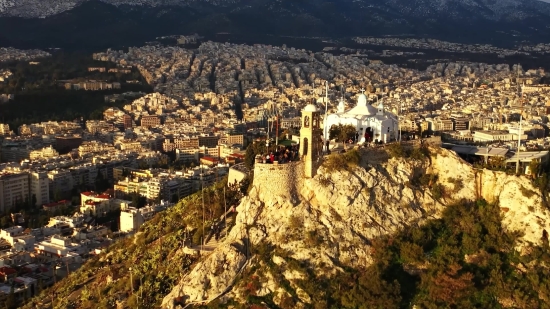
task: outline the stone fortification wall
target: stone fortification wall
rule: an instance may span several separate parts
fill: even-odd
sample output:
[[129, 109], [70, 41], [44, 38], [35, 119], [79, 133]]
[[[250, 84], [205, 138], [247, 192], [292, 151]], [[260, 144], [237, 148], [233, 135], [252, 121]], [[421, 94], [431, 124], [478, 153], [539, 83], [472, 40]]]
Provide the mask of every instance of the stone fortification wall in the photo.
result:
[[299, 198], [298, 193], [304, 178], [304, 171], [303, 162], [292, 162], [278, 165], [276, 164], [268, 164], [256, 163], [254, 169], [254, 177], [253, 184], [257, 189], [261, 200], [266, 201], [283, 198], [294, 203], [298, 202]]
[[228, 179], [228, 184], [240, 183], [241, 182], [248, 177], [248, 170], [244, 164], [245, 163], [241, 163], [233, 166], [229, 168]]

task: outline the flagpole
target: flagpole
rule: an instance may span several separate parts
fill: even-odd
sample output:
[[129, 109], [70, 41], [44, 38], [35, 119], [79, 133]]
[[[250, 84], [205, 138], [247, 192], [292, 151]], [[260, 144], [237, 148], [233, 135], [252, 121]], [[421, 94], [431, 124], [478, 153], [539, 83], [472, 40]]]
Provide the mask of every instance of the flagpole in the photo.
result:
[[522, 129], [522, 122], [523, 102], [523, 92], [521, 86], [520, 88], [519, 79], [519, 65], [518, 63], [517, 72], [517, 82], [519, 98], [521, 106], [520, 111], [520, 116], [518, 132], [518, 147], [516, 155], [517, 155], [516, 170], [516, 174], [519, 174], [520, 160], [520, 153]]
[[327, 132], [327, 122], [328, 104], [328, 81], [326, 81], [325, 102], [325, 106], [324, 125], [323, 123], [324, 129], [323, 127], [324, 135], [324, 139], [325, 147], [326, 147], [325, 151], [327, 154], [329, 150], [328, 148], [327, 139], [328, 141]]

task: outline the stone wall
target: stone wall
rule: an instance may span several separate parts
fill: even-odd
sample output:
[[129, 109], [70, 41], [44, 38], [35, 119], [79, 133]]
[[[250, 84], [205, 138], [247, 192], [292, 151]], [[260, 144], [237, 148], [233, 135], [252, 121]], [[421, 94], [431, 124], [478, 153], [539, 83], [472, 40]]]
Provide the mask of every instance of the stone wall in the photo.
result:
[[243, 163], [232, 166], [232, 167], [229, 168], [228, 179], [228, 184], [240, 183], [241, 182], [248, 176], [248, 170]]
[[265, 201], [282, 198], [292, 202], [294, 205], [299, 199], [298, 194], [300, 186], [302, 185], [304, 177], [304, 171], [303, 162], [290, 162], [292, 163], [279, 164], [268, 164], [256, 163], [254, 169], [254, 176], [253, 185], [257, 188], [261, 200]]

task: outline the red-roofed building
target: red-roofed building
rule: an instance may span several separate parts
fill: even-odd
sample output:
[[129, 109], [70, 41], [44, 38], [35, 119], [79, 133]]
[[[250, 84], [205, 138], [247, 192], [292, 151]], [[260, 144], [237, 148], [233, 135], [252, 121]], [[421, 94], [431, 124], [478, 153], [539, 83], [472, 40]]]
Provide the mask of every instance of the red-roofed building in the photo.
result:
[[235, 164], [239, 163], [244, 162], [245, 157], [246, 156], [241, 154], [235, 153], [232, 154], [226, 157], [226, 159], [227, 163], [231, 163]]
[[209, 166], [214, 166], [218, 164], [219, 162], [220, 161], [216, 159], [211, 157], [205, 156], [200, 159], [200, 163]]
[[80, 212], [90, 214], [88, 215], [101, 216], [108, 212], [115, 210], [111, 208], [112, 204], [111, 201], [113, 199], [111, 195], [105, 193], [101, 194], [94, 192], [81, 192], [81, 199]]
[[45, 204], [43, 205], [43, 209], [49, 212], [54, 212], [63, 208], [71, 205], [71, 201], [67, 200], [61, 200], [61, 201], [49, 203], [50, 204]]
[[6, 266], [2, 267], [0, 267], [0, 281], [5, 282], [7, 282], [12, 279], [16, 277], [17, 273], [18, 272], [14, 269], [10, 267]]

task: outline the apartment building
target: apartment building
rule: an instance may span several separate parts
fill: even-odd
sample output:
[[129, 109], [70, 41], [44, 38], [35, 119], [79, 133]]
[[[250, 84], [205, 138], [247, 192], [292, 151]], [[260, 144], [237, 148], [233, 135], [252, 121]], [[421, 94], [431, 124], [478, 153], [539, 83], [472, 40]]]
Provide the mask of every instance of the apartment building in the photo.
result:
[[63, 193], [71, 191], [74, 186], [74, 181], [70, 171], [65, 169], [58, 169], [47, 172], [49, 183], [50, 196], [56, 192]]
[[192, 187], [191, 183], [187, 182], [185, 178], [175, 177], [160, 176], [152, 179], [148, 183], [147, 198], [150, 200], [156, 200], [158, 199], [166, 201], [171, 201], [175, 197], [179, 199], [189, 195], [192, 193]]
[[115, 210], [120, 209], [120, 204], [112, 203], [112, 197], [107, 194], [100, 194], [93, 192], [81, 192], [81, 199], [80, 212], [86, 214], [97, 216], [102, 216], [107, 213]]
[[177, 149], [179, 149], [194, 148], [199, 147], [199, 138], [197, 137], [190, 137], [192, 138], [186, 137], [188, 138], [174, 138], [173, 141], [170, 139], [166, 139], [163, 144], [163, 150], [167, 152], [169, 151], [173, 151]]
[[37, 243], [35, 247], [38, 254], [42, 254], [49, 257], [63, 257], [76, 258], [80, 254], [86, 253], [84, 248], [79, 244], [74, 243], [68, 238], [57, 235], [53, 235], [49, 240], [45, 240]]
[[198, 162], [199, 160], [199, 151], [198, 147], [192, 147], [194, 148], [189, 148], [179, 149], [179, 148], [175, 150], [176, 154], [176, 159], [177, 161], [188, 162]]
[[71, 151], [71, 150], [79, 147], [82, 143], [82, 137], [77, 135], [72, 135], [74, 136], [57, 136], [55, 139], [55, 149], [60, 152], [62, 153]]
[[149, 206], [138, 209], [131, 207], [127, 209], [122, 211], [120, 215], [120, 231], [127, 233], [136, 232], [140, 227], [145, 222], [151, 219], [155, 213], [154, 208], [150, 206]]
[[95, 134], [98, 133], [102, 131], [114, 131], [114, 125], [111, 123], [105, 121], [93, 120], [88, 120], [86, 123], [86, 128], [91, 134]]
[[141, 126], [144, 127], [153, 127], [161, 125], [161, 120], [159, 116], [153, 115], [146, 115], [141, 118]]
[[10, 133], [10, 128], [8, 124], [6, 124], [0, 123], [0, 135], [9, 135]]
[[282, 129], [299, 128], [301, 124], [301, 118], [299, 117], [295, 117], [293, 118], [285, 118], [281, 119], [280, 126], [281, 130]]
[[31, 202], [34, 196], [36, 200], [36, 204], [32, 206], [47, 204], [50, 200], [49, 189], [49, 180], [47, 172], [30, 172], [30, 186]]
[[95, 72], [93, 71], [101, 72], [105, 72], [106, 70], [106, 68], [104, 67], [88, 67], [88, 72]]
[[219, 143], [221, 145], [233, 145], [237, 144], [239, 145], [243, 145], [244, 141], [244, 136], [241, 134], [226, 134], [226, 135], [220, 138]]
[[114, 151], [115, 149], [113, 145], [112, 144], [104, 143], [96, 141], [88, 141], [90, 142], [85, 142], [81, 144], [78, 148], [79, 157], [80, 156], [82, 156], [88, 153], [96, 153], [108, 151]]
[[457, 116], [455, 117], [451, 117], [451, 119], [454, 125], [453, 127], [455, 131], [457, 131], [468, 130], [470, 127], [470, 119], [466, 117]]
[[115, 196], [117, 198], [123, 198], [133, 193], [137, 193], [141, 195], [146, 197], [148, 193], [148, 187], [147, 182], [139, 178], [127, 178], [117, 182], [114, 186]]
[[142, 151], [143, 149], [141, 142], [137, 141], [131, 141], [127, 140], [129, 141], [124, 141], [119, 144], [120, 150], [125, 151], [133, 151], [138, 153]]
[[220, 138], [219, 136], [198, 136], [199, 146], [205, 146], [203, 147], [213, 148], [217, 146]]
[[50, 158], [59, 156], [59, 152], [57, 151], [50, 145], [49, 147], [41, 148], [43, 149], [34, 150], [30, 151], [29, 156], [30, 160], [37, 160], [43, 158]]
[[5, 173], [0, 175], [0, 212], [4, 212], [8, 211], [14, 207], [19, 203], [23, 203], [30, 200], [29, 191], [29, 173]]
[[133, 121], [131, 116], [127, 114], [124, 114], [122, 117], [122, 121], [124, 129], [132, 128], [133, 126]]
[[448, 119], [436, 119], [432, 121], [431, 122], [431, 127], [432, 131], [436, 132], [447, 131], [453, 131], [454, 127], [454, 124], [452, 120]]

